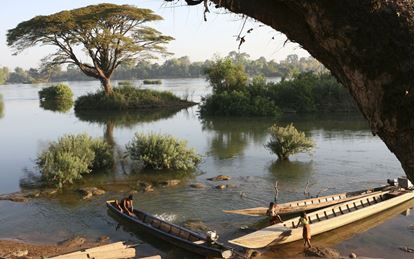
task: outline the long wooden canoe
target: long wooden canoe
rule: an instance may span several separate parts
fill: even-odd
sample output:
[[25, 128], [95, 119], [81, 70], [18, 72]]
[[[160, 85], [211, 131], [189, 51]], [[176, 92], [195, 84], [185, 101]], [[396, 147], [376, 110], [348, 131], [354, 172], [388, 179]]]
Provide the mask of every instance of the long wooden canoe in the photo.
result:
[[[310, 224], [312, 236], [349, 224], [400, 204], [413, 198], [413, 191], [399, 190], [394, 191], [386, 191], [378, 193], [332, 206], [327, 208], [312, 212], [307, 214]], [[299, 216], [285, 222], [273, 225], [249, 234], [229, 241], [231, 243], [243, 247], [255, 249], [273, 245], [281, 244], [291, 242], [302, 239], [302, 227], [297, 228], [296, 226], [299, 220]]]
[[[351, 200], [360, 198], [387, 190], [393, 187], [387, 185], [379, 187], [358, 191], [335, 194], [314, 198], [295, 201], [290, 202], [286, 203], [278, 204], [278, 214], [281, 215], [292, 214], [304, 211], [314, 210], [330, 206]], [[267, 207], [254, 207], [256, 208], [251, 208], [235, 210], [223, 210], [223, 212], [231, 214], [235, 214], [249, 216], [265, 216], [268, 209]]]
[[115, 207], [115, 200], [106, 201], [107, 206], [111, 212], [131, 223], [138, 228], [156, 237], [166, 241], [174, 245], [195, 253], [209, 257], [220, 258], [230, 258], [233, 253], [231, 249], [220, 244], [216, 243], [211, 243], [206, 236], [192, 231], [177, 225], [164, 221], [149, 214], [143, 211], [135, 209], [134, 212], [136, 216], [130, 216], [122, 212]]

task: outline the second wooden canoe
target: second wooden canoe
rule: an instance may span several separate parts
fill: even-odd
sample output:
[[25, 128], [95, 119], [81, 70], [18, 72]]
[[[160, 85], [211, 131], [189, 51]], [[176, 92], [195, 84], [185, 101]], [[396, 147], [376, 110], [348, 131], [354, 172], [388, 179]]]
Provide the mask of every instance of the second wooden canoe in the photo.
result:
[[[316, 235], [354, 222], [393, 207], [409, 200], [413, 199], [413, 190], [398, 190], [396, 191], [386, 191], [374, 194], [361, 198], [353, 200], [319, 210], [308, 214], [312, 235]], [[229, 241], [231, 243], [242, 247], [254, 249], [262, 248], [267, 246], [292, 242], [302, 239], [302, 227], [296, 227], [299, 217], [297, 217], [284, 222], [273, 225], [252, 233]]]
[[[361, 198], [372, 194], [391, 189], [393, 186], [386, 185], [374, 188], [358, 191], [335, 194], [308, 199], [301, 200], [278, 204], [278, 214], [282, 215], [298, 213], [303, 211], [307, 211], [314, 210], [330, 206], [337, 204], [355, 199]], [[254, 207], [256, 208], [251, 208], [235, 210], [223, 210], [223, 212], [230, 214], [235, 214], [249, 216], [265, 216], [268, 209], [267, 207]]]

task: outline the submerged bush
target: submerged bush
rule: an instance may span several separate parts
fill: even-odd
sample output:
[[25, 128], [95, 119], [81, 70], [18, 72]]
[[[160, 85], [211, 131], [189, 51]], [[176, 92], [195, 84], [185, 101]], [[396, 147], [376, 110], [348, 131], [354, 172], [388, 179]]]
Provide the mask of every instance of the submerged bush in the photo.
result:
[[139, 89], [127, 84], [122, 84], [121, 86], [114, 88], [114, 91], [112, 95], [106, 95], [104, 91], [99, 91], [95, 93], [79, 97], [75, 103], [75, 110], [117, 110], [140, 109], [148, 109], [170, 107], [185, 107], [195, 104], [193, 103], [182, 100], [170, 92], [165, 91], [163, 92], [146, 89]]
[[78, 135], [66, 135], [62, 137], [56, 142], [52, 142], [47, 149], [40, 154], [36, 160], [36, 163], [42, 175], [42, 179], [47, 183], [61, 187], [65, 184], [70, 184], [77, 180], [81, 179], [83, 174], [87, 174], [95, 170], [101, 169], [110, 168], [114, 163], [112, 150], [110, 146], [102, 140], [97, 138], [93, 138], [85, 134], [80, 134]]
[[272, 100], [262, 96], [251, 96], [248, 92], [236, 91], [231, 92], [225, 92], [214, 94], [206, 98], [204, 102], [200, 108], [200, 114], [203, 116], [275, 116], [279, 115], [279, 109]]
[[159, 170], [163, 169], [176, 170], [192, 170], [200, 163], [201, 157], [192, 149], [187, 148], [187, 141], [179, 140], [170, 135], [150, 134], [146, 135], [137, 133], [132, 141], [127, 144], [127, 151], [132, 160], [135, 160], [141, 162], [145, 168], [149, 168]]
[[305, 133], [298, 131], [291, 123], [285, 127], [280, 127], [274, 124], [269, 130], [271, 137], [270, 141], [265, 146], [277, 155], [280, 160], [287, 160], [289, 157], [291, 155], [302, 152], [307, 152], [311, 151], [314, 146], [314, 143], [312, 139], [305, 136]]
[[71, 89], [68, 85], [64, 84], [56, 84], [58, 85], [53, 85], [49, 87], [46, 87], [40, 90], [38, 94], [41, 101], [47, 101], [68, 100], [72, 100], [73, 94]]
[[162, 81], [160, 80], [151, 80], [145, 79], [147, 80], [143, 80], [143, 84], [162, 84]]

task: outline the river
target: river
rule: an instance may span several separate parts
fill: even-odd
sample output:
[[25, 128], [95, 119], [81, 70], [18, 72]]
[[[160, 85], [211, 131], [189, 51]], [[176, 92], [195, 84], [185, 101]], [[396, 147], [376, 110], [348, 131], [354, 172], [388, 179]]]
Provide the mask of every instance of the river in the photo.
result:
[[[170, 258], [189, 258], [193, 256], [174, 247], [158, 242], [124, 227], [117, 227], [117, 221], [109, 216], [104, 205], [106, 199], [119, 198], [135, 188], [138, 180], [156, 182], [167, 179], [182, 179], [178, 186], [162, 188], [157, 185], [154, 192], [135, 194], [135, 204], [144, 210], [179, 224], [188, 219], [201, 219], [210, 229], [216, 229], [224, 240], [244, 234], [238, 228], [255, 222], [254, 218], [224, 214], [221, 209], [231, 209], [263, 206], [273, 199], [275, 180], [279, 185], [279, 202], [305, 198], [304, 189], [307, 184], [310, 195], [334, 193], [362, 189], [384, 184], [387, 178], [396, 178], [404, 174], [399, 162], [382, 141], [371, 133], [367, 123], [359, 114], [301, 115], [291, 115], [278, 118], [199, 118], [197, 106], [176, 112], [112, 114], [100, 113], [81, 116], [71, 109], [67, 112], [54, 112], [40, 107], [37, 93], [44, 85], [12, 85], [0, 86], [0, 93], [3, 97], [3, 115], [0, 119], [0, 193], [8, 193], [21, 190], [21, 185], [30, 175], [37, 172], [34, 161], [37, 154], [53, 141], [65, 134], [84, 133], [98, 137], [108, 136], [116, 143], [117, 148], [121, 154], [136, 132], [148, 132], [165, 133], [187, 141], [188, 145], [203, 155], [203, 161], [194, 174], [145, 172], [132, 172], [117, 166], [110, 172], [104, 172], [88, 177], [76, 185], [102, 187], [108, 193], [90, 200], [83, 200], [72, 190], [67, 190], [50, 199], [35, 199], [26, 203], [0, 202], [0, 238], [15, 239], [39, 243], [54, 242], [76, 235], [82, 235], [93, 238], [103, 235], [110, 236], [112, 240], [148, 241], [154, 251]], [[407, 218], [397, 211], [392, 215], [381, 215], [375, 224], [361, 227], [368, 232], [356, 230], [348, 235], [340, 235], [344, 230], [333, 233], [340, 237], [333, 240], [332, 235], [317, 237], [313, 245], [328, 244], [337, 248], [344, 253], [355, 252], [362, 256], [389, 258], [412, 258], [413, 255], [402, 251], [399, 247], [413, 247], [413, 214], [411, 209]], [[316, 147], [313, 154], [296, 154], [287, 162], [280, 162], [264, 146], [268, 139], [267, 128], [276, 122], [282, 125], [292, 123], [315, 141]], [[161, 86], [147, 86], [154, 89], [171, 91], [177, 95], [196, 101], [211, 91], [204, 79], [166, 79]], [[97, 90], [100, 84], [95, 81], [69, 83], [76, 97]], [[220, 190], [214, 188], [217, 183], [206, 180], [219, 174], [230, 175], [232, 188]], [[196, 182], [204, 183], [208, 188], [194, 190], [189, 185]], [[285, 257], [289, 256], [279, 249], [267, 251], [272, 255]]]

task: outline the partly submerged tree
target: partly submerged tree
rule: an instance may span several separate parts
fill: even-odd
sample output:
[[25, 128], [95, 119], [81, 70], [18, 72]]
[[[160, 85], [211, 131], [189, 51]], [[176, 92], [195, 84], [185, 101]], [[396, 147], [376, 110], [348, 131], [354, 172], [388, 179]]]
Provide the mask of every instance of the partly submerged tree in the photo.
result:
[[280, 160], [288, 160], [289, 156], [298, 153], [303, 152], [307, 152], [311, 151], [314, 147], [314, 143], [312, 139], [305, 136], [305, 133], [297, 130], [293, 125], [294, 124], [290, 124], [285, 127], [281, 127], [274, 125], [268, 129], [271, 136], [271, 140], [265, 145], [268, 149], [277, 155]]
[[[150, 10], [137, 8], [129, 5], [99, 4], [68, 11], [64, 11], [46, 16], [37, 16], [27, 21], [21, 23], [15, 28], [8, 31], [7, 36], [8, 45], [16, 50], [16, 54], [29, 47], [37, 45], [51, 45], [58, 48], [56, 52], [47, 58], [47, 62], [51, 64], [62, 64], [66, 63], [75, 64], [86, 75], [100, 80], [107, 96], [113, 93], [110, 79], [115, 69], [123, 63], [135, 61], [139, 55], [143, 57], [151, 57], [155, 53], [166, 53], [164, 45], [173, 39], [148, 26], [144, 26], [145, 23], [163, 19]], [[81, 47], [90, 58], [90, 63], [82, 61], [80, 55], [75, 51]]]

